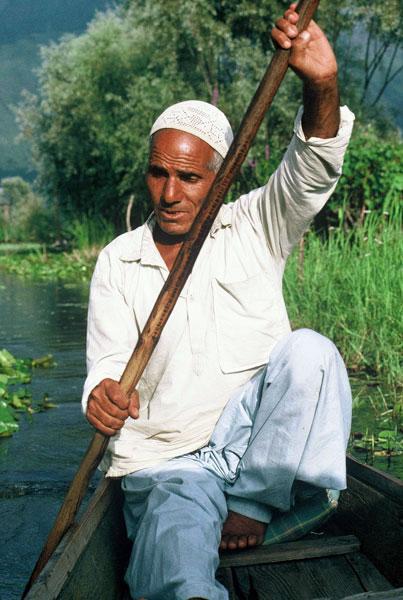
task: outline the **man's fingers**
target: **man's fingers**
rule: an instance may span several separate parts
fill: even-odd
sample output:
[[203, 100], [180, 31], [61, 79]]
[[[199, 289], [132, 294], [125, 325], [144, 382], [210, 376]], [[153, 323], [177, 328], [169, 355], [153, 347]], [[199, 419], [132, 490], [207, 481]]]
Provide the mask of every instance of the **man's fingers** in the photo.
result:
[[100, 431], [106, 435], [111, 436], [118, 432], [123, 426], [129, 415], [136, 420], [139, 416], [139, 395], [137, 391], [133, 391], [129, 399], [123, 391], [119, 383], [111, 379], [104, 379], [100, 384], [93, 389], [89, 397], [86, 416], [89, 422]]
[[87, 411], [87, 418], [90, 423], [99, 431], [105, 435], [109, 436], [109, 437], [114, 435], [116, 434], [118, 430], [105, 426], [98, 418], [93, 415], [90, 415]]
[[288, 20], [290, 23], [295, 24], [298, 22], [299, 18], [298, 12], [297, 14], [295, 11], [295, 9], [289, 8], [284, 14], [284, 18]]
[[125, 407], [121, 408], [108, 396], [102, 388], [96, 388], [91, 394], [89, 398], [89, 405], [92, 401], [93, 404], [102, 408], [104, 412], [116, 418], [121, 420], [125, 420], [128, 416], [127, 399], [125, 401]]
[[281, 18], [276, 21], [276, 26], [275, 30], [277, 29], [281, 34], [281, 32], [287, 36], [285, 37], [292, 38], [290, 39], [297, 37], [298, 33], [298, 31], [297, 27], [288, 20], [284, 18]]
[[136, 389], [131, 395], [129, 399], [128, 413], [133, 419], [137, 419], [139, 416], [139, 395]]
[[115, 432], [119, 430], [123, 425], [125, 421], [128, 416], [128, 411], [119, 411], [121, 416], [114, 416], [110, 411], [109, 407], [104, 407], [90, 398], [88, 404], [87, 415], [95, 418], [99, 421], [106, 427], [115, 431]]
[[115, 405], [119, 408], [123, 410], [127, 410], [129, 402], [127, 396], [123, 392], [121, 387], [119, 383], [115, 381], [111, 380], [107, 380], [104, 387], [104, 391], [109, 400]]

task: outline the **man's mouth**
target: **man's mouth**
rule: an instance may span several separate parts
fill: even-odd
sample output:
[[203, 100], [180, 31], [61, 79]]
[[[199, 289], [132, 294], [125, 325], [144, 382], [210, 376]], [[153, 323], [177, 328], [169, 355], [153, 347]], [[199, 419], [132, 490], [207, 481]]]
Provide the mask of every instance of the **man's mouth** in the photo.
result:
[[168, 220], [173, 220], [179, 216], [185, 214], [185, 211], [169, 210], [159, 208], [158, 211], [161, 217]]

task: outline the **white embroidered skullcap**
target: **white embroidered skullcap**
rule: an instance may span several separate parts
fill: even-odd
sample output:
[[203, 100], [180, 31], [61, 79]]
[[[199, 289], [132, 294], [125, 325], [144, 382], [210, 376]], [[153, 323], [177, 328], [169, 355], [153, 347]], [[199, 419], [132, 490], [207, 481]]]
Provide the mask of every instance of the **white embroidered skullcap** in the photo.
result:
[[190, 133], [200, 138], [206, 142], [211, 146], [224, 158], [227, 153], [230, 145], [233, 139], [233, 135], [230, 123], [222, 111], [213, 105], [203, 101], [193, 100], [180, 102], [169, 107], [158, 117], [151, 128], [150, 135], [151, 136], [160, 129], [171, 128]]

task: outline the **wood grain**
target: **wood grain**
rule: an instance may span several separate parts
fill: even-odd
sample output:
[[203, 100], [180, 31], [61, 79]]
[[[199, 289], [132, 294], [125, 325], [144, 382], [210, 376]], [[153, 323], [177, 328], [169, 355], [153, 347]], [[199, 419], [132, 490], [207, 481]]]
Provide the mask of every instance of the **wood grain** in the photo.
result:
[[403, 508], [402, 504], [391, 499], [390, 495], [386, 495], [354, 477], [348, 476], [348, 488], [342, 494], [339, 502], [339, 506], [335, 516], [336, 523], [346, 532], [357, 536], [360, 540], [363, 553], [367, 555], [382, 574], [396, 586], [403, 586], [403, 529], [402, 525], [403, 513]]
[[220, 561], [220, 567], [253, 565], [273, 563], [305, 559], [319, 557], [341, 555], [358, 550], [360, 546], [359, 540], [353, 535], [334, 537], [315, 540], [310, 539], [271, 545], [267, 546], [258, 546], [252, 549], [222, 553]]

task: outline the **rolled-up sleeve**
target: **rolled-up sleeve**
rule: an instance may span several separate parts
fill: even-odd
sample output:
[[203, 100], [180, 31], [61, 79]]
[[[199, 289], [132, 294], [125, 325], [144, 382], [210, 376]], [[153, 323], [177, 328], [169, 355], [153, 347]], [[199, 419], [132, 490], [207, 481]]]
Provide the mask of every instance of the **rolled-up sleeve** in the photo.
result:
[[286, 258], [305, 232], [314, 216], [319, 212], [331, 195], [341, 174], [344, 156], [352, 131], [354, 115], [347, 107], [340, 107], [340, 126], [337, 135], [333, 138], [325, 139], [312, 137], [307, 140], [304, 135], [301, 122], [303, 107], [299, 111], [295, 121], [293, 138], [280, 164], [265, 186], [241, 198], [241, 211], [244, 216], [247, 211], [256, 228], [260, 223], [270, 251], [275, 256]]
[[106, 248], [101, 253], [97, 262], [91, 284], [88, 314], [87, 333], [87, 376], [84, 386], [82, 400], [82, 407], [85, 414], [90, 392], [105, 378], [119, 380], [129, 359], [137, 341], [137, 332], [134, 322], [133, 310], [128, 305], [123, 294], [123, 277], [122, 268], [118, 261]]

